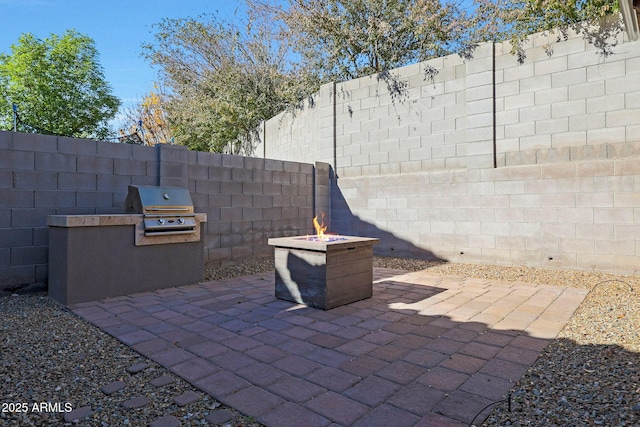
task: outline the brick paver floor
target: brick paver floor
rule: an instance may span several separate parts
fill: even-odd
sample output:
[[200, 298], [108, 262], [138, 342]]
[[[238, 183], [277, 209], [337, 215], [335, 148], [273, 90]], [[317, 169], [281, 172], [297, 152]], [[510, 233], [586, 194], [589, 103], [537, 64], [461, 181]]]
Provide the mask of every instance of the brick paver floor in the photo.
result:
[[[438, 426], [464, 426], [482, 421], [492, 409], [486, 406], [503, 398], [565, 324], [586, 296], [585, 290], [467, 278], [434, 276], [424, 272], [409, 273], [387, 269], [374, 269], [374, 297], [326, 311], [275, 299], [273, 273], [198, 284], [73, 305], [71, 310], [222, 402], [269, 426]], [[185, 395], [178, 398], [186, 402], [195, 397]]]

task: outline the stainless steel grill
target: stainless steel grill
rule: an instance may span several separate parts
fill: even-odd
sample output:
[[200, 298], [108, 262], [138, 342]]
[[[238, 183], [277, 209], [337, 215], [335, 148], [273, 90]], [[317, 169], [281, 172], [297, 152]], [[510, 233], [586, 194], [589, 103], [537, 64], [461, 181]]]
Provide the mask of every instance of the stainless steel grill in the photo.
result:
[[197, 232], [197, 223], [192, 201], [188, 189], [173, 187], [139, 186], [130, 185], [128, 189], [128, 193], [125, 203], [125, 212], [143, 214], [144, 236], [158, 236], [182, 234], [191, 234]]

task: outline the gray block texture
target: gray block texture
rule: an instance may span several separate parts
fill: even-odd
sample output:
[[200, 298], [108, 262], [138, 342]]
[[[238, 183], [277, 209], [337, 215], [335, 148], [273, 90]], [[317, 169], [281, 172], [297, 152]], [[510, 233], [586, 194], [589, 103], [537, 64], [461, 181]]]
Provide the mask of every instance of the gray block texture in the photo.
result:
[[0, 187], [0, 294], [47, 285], [49, 240], [46, 219], [48, 215], [123, 214], [128, 184], [188, 187], [192, 195], [196, 212], [207, 213], [213, 224], [203, 224], [203, 250], [200, 263], [213, 266], [271, 257], [272, 251], [266, 242], [269, 237], [309, 233], [314, 207], [314, 165], [225, 155], [216, 153], [192, 152], [181, 146], [135, 146], [105, 142], [0, 131], [0, 177], [4, 178]]

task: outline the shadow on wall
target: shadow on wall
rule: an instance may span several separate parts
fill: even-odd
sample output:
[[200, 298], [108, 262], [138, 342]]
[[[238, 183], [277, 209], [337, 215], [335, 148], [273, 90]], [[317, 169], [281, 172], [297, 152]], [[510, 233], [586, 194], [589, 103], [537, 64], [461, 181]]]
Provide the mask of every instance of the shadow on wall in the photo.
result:
[[374, 248], [374, 254], [379, 256], [400, 257], [447, 262], [448, 260], [437, 256], [432, 252], [426, 249], [416, 246], [412, 243], [378, 227], [374, 224], [364, 221], [352, 212], [338, 185], [335, 175], [332, 168], [330, 181], [331, 189], [331, 231], [339, 234], [366, 237], [378, 238], [380, 242]]

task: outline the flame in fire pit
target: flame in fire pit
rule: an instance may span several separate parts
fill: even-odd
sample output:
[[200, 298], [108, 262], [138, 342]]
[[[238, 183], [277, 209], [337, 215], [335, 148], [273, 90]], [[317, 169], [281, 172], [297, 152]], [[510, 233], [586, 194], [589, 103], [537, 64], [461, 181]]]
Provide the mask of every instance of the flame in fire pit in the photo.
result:
[[317, 235], [311, 236], [307, 236], [305, 240], [314, 241], [318, 241], [329, 242], [341, 240], [346, 240], [346, 238], [340, 236], [335, 234], [329, 234], [325, 233], [328, 227], [324, 225], [324, 214], [321, 214], [322, 218], [319, 223], [317, 216], [313, 218], [313, 224]]
[[328, 226], [324, 226], [324, 215], [322, 215], [321, 223], [318, 222], [318, 218], [316, 215], [313, 219], [313, 225], [315, 229], [317, 238], [323, 240], [325, 237], [325, 232]]

